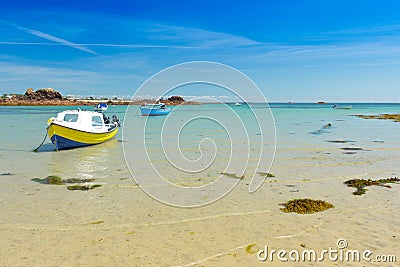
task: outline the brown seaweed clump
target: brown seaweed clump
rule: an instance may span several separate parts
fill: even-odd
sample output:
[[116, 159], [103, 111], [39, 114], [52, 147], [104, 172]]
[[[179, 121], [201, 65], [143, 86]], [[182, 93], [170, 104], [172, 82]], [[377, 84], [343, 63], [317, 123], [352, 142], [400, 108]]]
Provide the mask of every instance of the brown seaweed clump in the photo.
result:
[[379, 186], [388, 187], [386, 188], [391, 188], [391, 186], [386, 184], [389, 183], [399, 183], [400, 179], [396, 177], [392, 178], [389, 178], [376, 180], [368, 179], [356, 179], [348, 180], [343, 183], [349, 187], [353, 187], [357, 189], [353, 194], [356, 195], [360, 195], [365, 194], [367, 190], [365, 187], [374, 185]]
[[395, 122], [400, 122], [400, 114], [381, 114], [377, 115], [352, 115], [354, 116], [365, 119], [374, 119], [387, 120], [391, 120]]
[[282, 205], [286, 207], [280, 209], [286, 213], [290, 212], [294, 212], [300, 214], [309, 214], [326, 210], [330, 208], [334, 208], [334, 205], [333, 205], [322, 200], [304, 199], [294, 199], [280, 205]]
[[98, 187], [99, 187], [103, 186], [99, 184], [89, 185], [91, 184], [87, 184], [83, 185], [73, 185], [67, 186], [67, 189], [72, 190], [76, 190], [85, 191], [94, 189]]

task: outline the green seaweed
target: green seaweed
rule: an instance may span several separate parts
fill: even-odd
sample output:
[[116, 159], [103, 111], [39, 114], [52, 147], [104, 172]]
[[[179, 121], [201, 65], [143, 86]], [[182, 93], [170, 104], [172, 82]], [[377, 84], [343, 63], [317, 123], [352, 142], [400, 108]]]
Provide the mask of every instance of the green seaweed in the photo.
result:
[[49, 184], [55, 185], [59, 185], [63, 184], [63, 182], [61, 178], [61, 177], [54, 175], [50, 175], [52, 176], [48, 176], [44, 179], [46, 179], [46, 183]]
[[353, 115], [353, 116], [365, 119], [372, 119], [387, 120], [391, 120], [395, 122], [400, 122], [400, 114], [381, 114], [377, 115]]
[[32, 178], [31, 181], [32, 181], [44, 184], [45, 182], [46, 184], [46, 178], [43, 179], [39, 178]]
[[349, 187], [353, 187], [357, 189], [352, 193], [355, 195], [361, 195], [365, 194], [367, 190], [365, 187], [374, 185], [379, 186], [388, 187], [386, 188], [391, 188], [389, 184], [388, 186], [387, 183], [399, 183], [400, 179], [396, 177], [392, 178], [390, 178], [374, 180], [370, 179], [354, 179], [348, 180], [343, 183]]
[[309, 214], [326, 210], [330, 208], [334, 208], [334, 205], [333, 205], [322, 200], [304, 199], [294, 199], [280, 205], [286, 206], [283, 208], [281, 208], [282, 211], [287, 213], [290, 212], [294, 212], [300, 214]]
[[82, 179], [76, 178], [71, 178], [69, 179], [63, 180], [63, 182], [68, 184], [75, 183], [82, 183], [93, 182], [96, 180], [93, 178]]
[[103, 185], [95, 184], [93, 185], [87, 184], [83, 185], [73, 185], [67, 186], [67, 189], [72, 190], [76, 190], [85, 191], [94, 189], [98, 187], [100, 187]]
[[260, 176], [269, 177], [275, 177], [275, 175], [271, 174], [273, 173], [265, 172], [257, 172]]
[[30, 180], [36, 182], [43, 184], [61, 185], [63, 184], [63, 179], [62, 181], [61, 177], [54, 175], [50, 175], [45, 178], [41, 179], [42, 178], [34, 178]]
[[90, 223], [91, 225], [95, 225], [104, 223], [104, 220], [98, 220], [100, 221], [95, 221]]
[[254, 243], [252, 244], [250, 244], [246, 246], [245, 251], [250, 254], [253, 254], [257, 252], [253, 251], [253, 247], [257, 244]]
[[229, 177], [239, 179], [244, 179], [245, 177], [245, 175], [239, 176], [235, 174], [237, 173], [231, 173], [221, 172], [221, 174], [222, 174]]
[[60, 177], [55, 175], [51, 175], [44, 178], [42, 179], [38, 178], [34, 178], [30, 180], [32, 181], [44, 184], [60, 185], [65, 184], [79, 183], [83, 183], [92, 182], [96, 180], [94, 178], [86, 179], [73, 178], [67, 179], [63, 179]]

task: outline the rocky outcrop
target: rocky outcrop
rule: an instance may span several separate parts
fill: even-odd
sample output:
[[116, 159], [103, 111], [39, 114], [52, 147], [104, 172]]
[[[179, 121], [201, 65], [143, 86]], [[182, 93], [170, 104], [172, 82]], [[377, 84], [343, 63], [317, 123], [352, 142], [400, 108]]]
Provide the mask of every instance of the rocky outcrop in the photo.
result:
[[185, 101], [182, 96], [172, 96], [167, 99], [167, 100], [171, 102], [178, 103], [184, 102]]
[[[47, 88], [39, 89], [35, 92], [33, 88], [26, 89], [25, 95], [15, 94], [10, 94], [0, 97], [0, 106], [82, 106], [80, 105], [94, 106], [102, 102], [106, 101], [110, 105], [139, 105], [156, 102], [153, 100], [117, 101], [109, 100], [79, 99], [81, 100], [63, 98], [63, 96], [57, 91], [51, 88]], [[186, 105], [196, 105], [201, 103], [196, 102], [186, 101], [180, 96], [172, 96], [166, 100], [159, 100], [162, 102], [166, 104], [166, 105], [175, 106], [183, 104]]]
[[26, 90], [25, 95], [26, 96], [28, 96], [29, 97], [34, 95], [35, 93], [35, 91], [31, 88], [30, 88]]
[[0, 105], [17, 106], [26, 106], [47, 105], [53, 106], [60, 105], [75, 105], [77, 103], [64, 98], [61, 93], [51, 88], [43, 88], [36, 91], [32, 88], [28, 88], [24, 95], [20, 95], [16, 94], [12, 95], [8, 95], [11, 97], [6, 97], [0, 98]]
[[172, 96], [165, 100], [160, 100], [160, 102], [164, 103], [166, 105], [172, 105], [172, 106], [184, 104], [192, 104], [190, 101], [190, 103], [185, 101], [185, 99], [181, 96]]
[[57, 91], [51, 88], [46, 88], [40, 89], [35, 92], [32, 88], [29, 88], [25, 93], [25, 97], [31, 100], [46, 100], [63, 99], [62, 94]]

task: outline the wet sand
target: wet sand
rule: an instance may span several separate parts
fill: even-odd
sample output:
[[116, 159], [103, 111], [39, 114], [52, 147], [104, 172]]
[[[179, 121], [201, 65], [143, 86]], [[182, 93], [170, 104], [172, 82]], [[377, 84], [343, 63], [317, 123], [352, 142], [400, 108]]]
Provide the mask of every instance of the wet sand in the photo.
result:
[[[8, 169], [13, 175], [1, 176], [2, 184], [0, 204], [2, 212], [0, 223], [1, 231], [0, 263], [5, 266], [63, 266], [80, 265], [99, 266], [110, 265], [207, 266], [250, 266], [268, 264], [258, 261], [256, 252], [266, 245], [272, 249], [314, 249], [318, 251], [331, 247], [336, 248], [336, 239], [345, 238], [351, 249], [369, 249], [378, 254], [396, 254], [399, 248], [399, 201], [400, 185], [393, 185], [391, 189], [380, 187], [371, 188], [362, 197], [352, 195], [353, 189], [342, 184], [344, 180], [356, 178], [365, 178], [374, 172], [381, 177], [393, 175], [398, 157], [369, 157], [364, 161], [345, 160], [339, 150], [331, 149], [338, 161], [322, 156], [307, 158], [308, 152], [285, 149], [278, 150], [277, 157], [272, 171], [277, 177], [267, 179], [258, 192], [249, 195], [246, 178], [242, 180], [230, 194], [214, 204], [199, 208], [187, 209], [167, 206], [147, 196], [132, 180], [120, 157], [118, 142], [105, 145], [114, 145], [113, 154], [97, 159], [94, 147], [82, 149], [78, 154], [81, 164], [93, 164], [95, 170], [89, 173], [105, 186], [87, 192], [69, 191], [63, 186], [38, 184], [30, 181], [31, 177], [43, 177], [43, 173], [56, 173], [66, 178], [81, 167], [62, 172], [59, 165], [52, 165], [50, 155], [41, 155], [41, 160], [29, 163], [36, 166], [43, 161], [50, 160], [49, 170], [33, 168], [30, 174], [20, 174], [18, 165]], [[281, 212], [279, 204], [291, 199], [305, 197], [323, 199], [334, 204], [335, 208], [319, 213], [304, 215]], [[111, 159], [114, 163], [112, 168], [101, 169], [101, 163]], [[378, 164], [384, 164], [387, 173], [374, 170]], [[399, 149], [392, 149], [386, 152], [399, 156]], [[318, 165], [318, 172], [309, 170]], [[256, 244], [247, 252], [246, 246]], [[359, 266], [359, 262], [348, 265]], [[322, 149], [314, 148], [316, 153]], [[62, 157], [63, 151], [56, 155]]]

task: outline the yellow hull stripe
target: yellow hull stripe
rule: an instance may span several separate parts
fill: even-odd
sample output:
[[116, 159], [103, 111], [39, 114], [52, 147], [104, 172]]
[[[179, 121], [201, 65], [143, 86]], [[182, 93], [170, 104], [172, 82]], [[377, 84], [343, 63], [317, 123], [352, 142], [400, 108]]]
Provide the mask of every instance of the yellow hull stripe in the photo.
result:
[[50, 124], [48, 128], [47, 129], [48, 134], [50, 138], [55, 134], [70, 140], [86, 144], [96, 144], [104, 142], [114, 137], [118, 131], [118, 127], [115, 128], [112, 132], [102, 133], [91, 133], [69, 128], [62, 126], [54, 124]]

